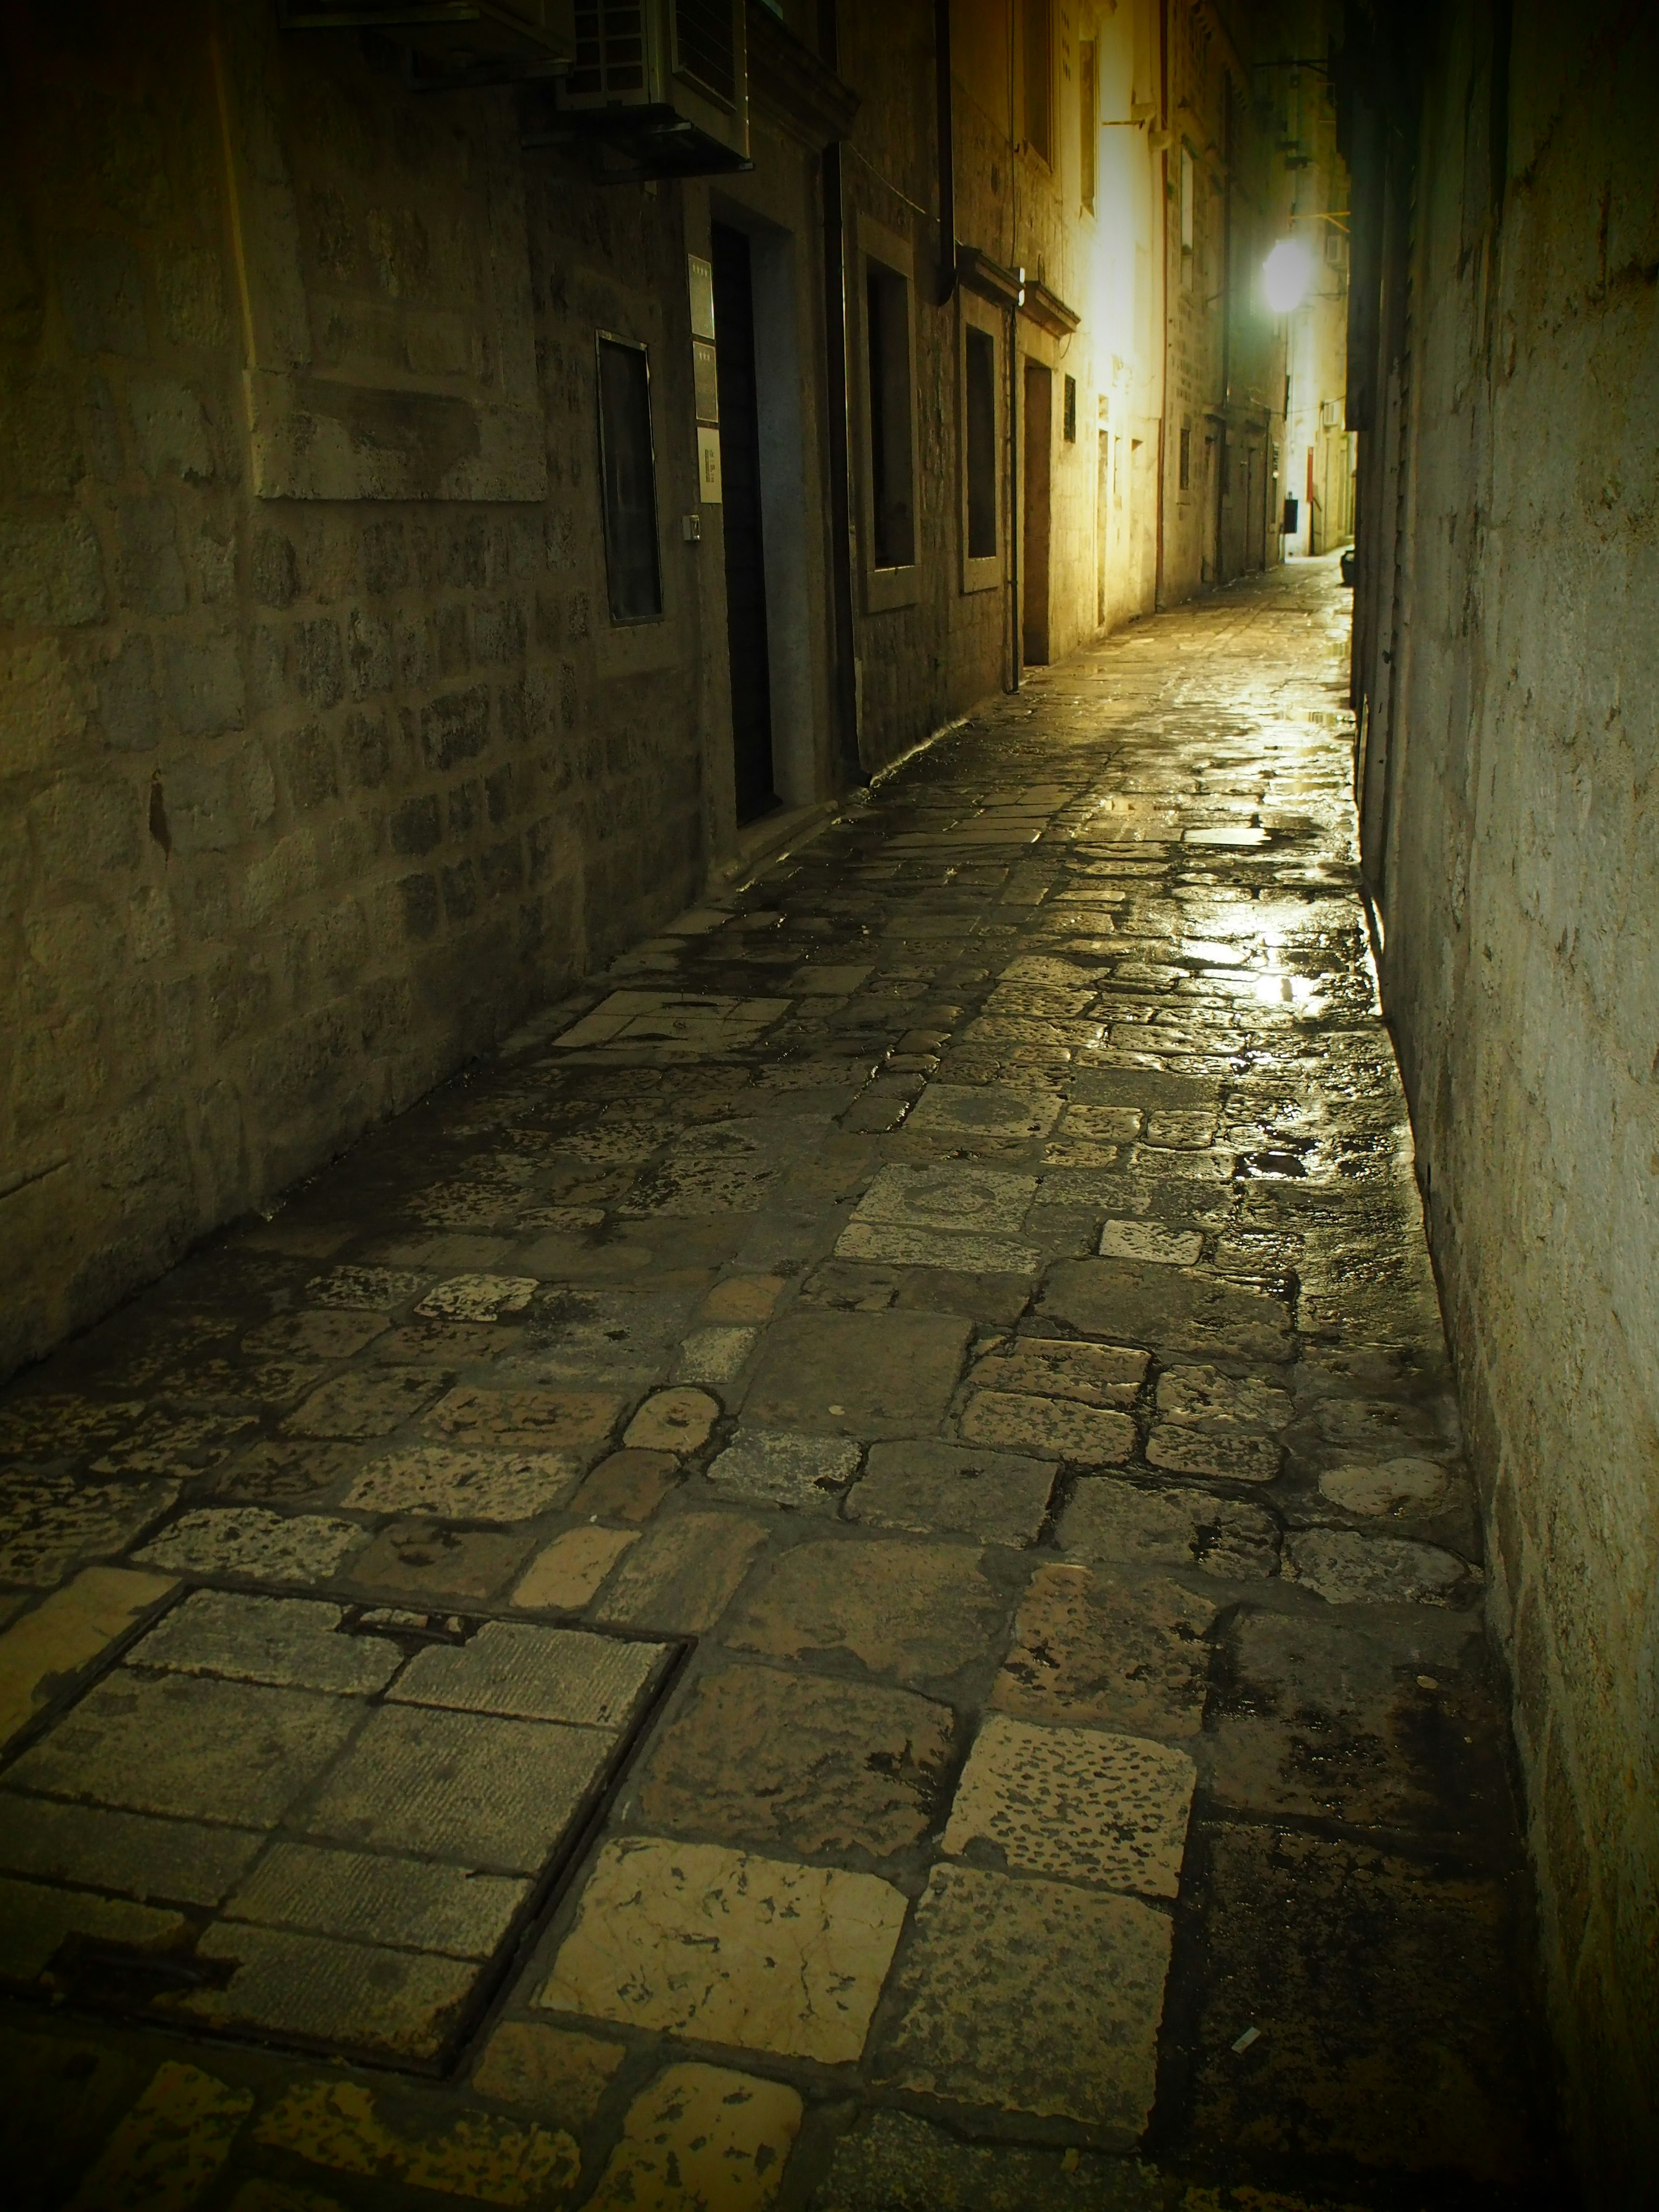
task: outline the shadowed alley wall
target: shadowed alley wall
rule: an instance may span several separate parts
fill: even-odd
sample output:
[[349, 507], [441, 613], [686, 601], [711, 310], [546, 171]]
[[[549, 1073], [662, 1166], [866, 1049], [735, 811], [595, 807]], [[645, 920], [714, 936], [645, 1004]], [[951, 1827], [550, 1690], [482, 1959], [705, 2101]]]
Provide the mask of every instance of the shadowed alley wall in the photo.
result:
[[1543, 1923], [1543, 1954], [1579, 2145], [1595, 2203], [1645, 2203], [1659, 2147], [1653, 2084], [1659, 2076], [1659, 847], [1652, 818], [1659, 651], [1655, 417], [1659, 416], [1658, 220], [1651, 143], [1659, 31], [1651, 10], [1604, 0], [1577, 11], [1465, 2], [1394, 42], [1391, 10], [1352, 33], [1348, 149], [1357, 179], [1355, 316], [1349, 411], [1365, 435], [1355, 670], [1366, 871], [1384, 930], [1383, 994], [1400, 1048], [1468, 1430], [1486, 1487], [1498, 1620], [1506, 1627]]

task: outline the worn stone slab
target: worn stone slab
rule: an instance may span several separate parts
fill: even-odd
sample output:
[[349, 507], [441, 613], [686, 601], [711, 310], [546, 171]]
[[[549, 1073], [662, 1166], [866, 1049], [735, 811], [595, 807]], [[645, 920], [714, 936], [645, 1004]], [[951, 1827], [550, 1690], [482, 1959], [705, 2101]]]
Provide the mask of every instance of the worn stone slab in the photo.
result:
[[872, 1875], [796, 1865], [714, 1845], [631, 1838], [606, 1843], [584, 1887], [575, 1922], [536, 2002], [543, 2007], [722, 2044], [838, 2064], [858, 2060], [907, 1910], [903, 1893]]
[[1255, 1814], [1332, 1819], [1356, 1826], [1508, 1834], [1507, 1692], [1500, 1691], [1479, 1622], [1441, 1608], [1414, 1607], [1352, 1614], [1318, 1607], [1291, 1614], [1243, 1613], [1229, 1629], [1228, 1693], [1218, 1699], [1212, 1726], [1214, 1796], [1225, 1807]]
[[416, 1654], [388, 1693], [389, 1700], [620, 1730], [627, 1721], [664, 1653], [664, 1647], [570, 1628], [549, 1628], [514, 1622], [489, 1621], [460, 1645], [429, 1645]]
[[1265, 1483], [1274, 1481], [1280, 1472], [1284, 1451], [1273, 1437], [1237, 1433], [1212, 1433], [1208, 1430], [1160, 1420], [1153, 1423], [1147, 1438], [1146, 1456], [1151, 1466], [1172, 1472], [1210, 1476], [1238, 1482]]
[[1000, 1543], [1024, 1547], [1035, 1542], [1042, 1525], [1056, 1473], [1052, 1462], [997, 1450], [920, 1441], [872, 1445], [865, 1474], [848, 1495], [846, 1516], [866, 1525], [921, 1534], [953, 1531]]
[[974, 1387], [1070, 1400], [1097, 1407], [1131, 1405], [1139, 1395], [1149, 1363], [1149, 1355], [1143, 1351], [1024, 1334], [977, 1361], [970, 1371]]
[[475, 1273], [459, 1274], [434, 1285], [415, 1306], [415, 1313], [427, 1318], [491, 1322], [525, 1311], [538, 1287], [538, 1278]]
[[921, 1230], [1000, 1236], [1016, 1236], [1038, 1189], [1036, 1176], [955, 1162], [927, 1166], [890, 1164], [880, 1169], [854, 1209], [854, 1221], [891, 1223]]
[[1060, 1541], [1067, 1553], [1113, 1566], [1199, 1568], [1205, 1572], [1234, 1579], [1261, 1579], [1278, 1572], [1280, 1533], [1277, 1521], [1258, 1507], [1188, 1487], [1150, 1488], [1103, 1476], [1079, 1481], [1060, 1520]]
[[611, 1455], [599, 1464], [586, 1479], [573, 1502], [573, 1510], [585, 1514], [639, 1522], [647, 1520], [682, 1478], [678, 1457], [670, 1453], [624, 1449]]
[[[362, 1311], [310, 1308], [278, 1315], [248, 1331], [240, 1340], [243, 1352], [272, 1358], [331, 1362], [352, 1358], [390, 1326], [384, 1311]], [[416, 1290], [425, 1279], [411, 1279]]]
[[524, 1450], [588, 1450], [606, 1442], [623, 1408], [623, 1400], [611, 1392], [573, 1390], [487, 1389], [465, 1387], [451, 1390], [430, 1412], [425, 1425], [431, 1432], [465, 1443]]
[[472, 2075], [471, 2087], [478, 2096], [534, 2107], [570, 2127], [583, 2127], [597, 2112], [609, 2085], [628, 2054], [625, 2045], [576, 2031], [554, 2028], [538, 2021], [504, 2021], [493, 2033]]
[[971, 1333], [967, 1320], [928, 1313], [844, 1314], [819, 1311], [790, 1313], [769, 1330], [744, 1406], [744, 1419], [755, 1426], [814, 1434], [841, 1434], [875, 1439], [937, 1430], [949, 1402]]
[[706, 1478], [712, 1486], [741, 1502], [769, 1504], [787, 1509], [835, 1515], [846, 1492], [858, 1473], [861, 1455], [859, 1444], [844, 1437], [805, 1436], [787, 1431], [744, 1427], [709, 1466]]
[[403, 2060], [430, 2059], [439, 2054], [471, 1989], [477, 1968], [468, 1962], [427, 1954], [337, 1942], [319, 1936], [218, 1921], [198, 1941], [197, 1956], [230, 1963], [234, 1969], [224, 1988], [197, 1987], [179, 2000], [179, 2012], [213, 2024], [299, 2034]]
[[387, 1436], [418, 1414], [442, 1393], [448, 1377], [442, 1373], [417, 1368], [380, 1368], [347, 1372], [335, 1377], [306, 1400], [282, 1425], [289, 1435], [348, 1440]]
[[110, 1401], [72, 1392], [39, 1392], [16, 1398], [0, 1407], [0, 1458], [24, 1458], [37, 1465], [87, 1455], [117, 1443], [139, 1425], [147, 1410], [142, 1400]]
[[799, 1544], [771, 1559], [726, 1624], [724, 1640], [732, 1647], [778, 1658], [804, 1660], [833, 1653], [856, 1659], [872, 1673], [913, 1682], [947, 1677], [979, 1658], [1001, 1624], [1005, 1607], [981, 1569], [980, 1553], [966, 1547], [894, 1538], [875, 1541], [815, 1540]]
[[703, 1390], [690, 1387], [678, 1387], [657, 1392], [645, 1401], [623, 1431], [623, 1443], [625, 1449], [694, 1453], [704, 1446], [721, 1413], [720, 1403]]
[[1060, 1261], [1050, 1269], [1038, 1303], [1041, 1317], [1069, 1324], [1087, 1334], [1116, 1343], [1145, 1345], [1155, 1350], [1283, 1361], [1291, 1356], [1290, 1310], [1283, 1301], [1237, 1285], [1153, 1262], [1099, 1259]]
[[881, 1858], [920, 1841], [930, 1826], [953, 1741], [951, 1709], [904, 1692], [741, 1664], [699, 1676], [657, 1738], [632, 1801], [639, 1819], [656, 1832], [711, 1836], [792, 1856]]
[[968, 1274], [1014, 1273], [1028, 1276], [1039, 1273], [1044, 1257], [1037, 1247], [991, 1236], [959, 1234], [894, 1222], [854, 1219], [837, 1238], [835, 1251], [842, 1259], [899, 1267], [935, 1267]]
[[207, 1486], [214, 1498], [224, 1503], [246, 1503], [271, 1506], [313, 1504], [323, 1492], [350, 1482], [362, 1463], [362, 1449], [356, 1445], [279, 1437], [258, 1441], [215, 1473]]
[[[331, 2171], [400, 2182], [450, 2197], [470, 2197], [510, 2206], [540, 2206], [572, 2190], [580, 2172], [580, 2148], [568, 2132], [471, 2110], [433, 2124], [426, 2114], [413, 2126], [407, 2117], [388, 2118], [376, 2104], [376, 2091], [367, 2083], [335, 2076], [289, 2083], [260, 2114], [252, 2129], [254, 2140]], [[396, 2090], [386, 2100], [390, 2112], [397, 2114]]]
[[713, 1326], [692, 1331], [683, 1341], [673, 1366], [676, 1376], [680, 1382], [722, 1385], [734, 1382], [748, 1362], [759, 1339], [760, 1332], [755, 1328]]
[[1183, 1267], [1194, 1267], [1202, 1255], [1202, 1233], [1194, 1230], [1175, 1230], [1156, 1222], [1141, 1219], [1109, 1219], [1102, 1226], [1097, 1250], [1103, 1256]]
[[41, 1711], [74, 1675], [94, 1663], [110, 1644], [176, 1587], [170, 1578], [123, 1569], [94, 1567], [82, 1570], [67, 1587], [51, 1595], [0, 1635], [0, 1745], [8, 1741]]
[[587, 1605], [624, 1552], [638, 1540], [636, 1532], [592, 1526], [565, 1531], [540, 1551], [513, 1592], [513, 1604], [521, 1608], [579, 1612]]
[[283, 1515], [255, 1506], [199, 1509], [185, 1512], [133, 1556], [138, 1564], [179, 1574], [240, 1576], [260, 1581], [303, 1583], [330, 1580], [367, 1541], [368, 1533], [356, 1523], [332, 1516], [304, 1514]]
[[[1212, 1832], [1204, 1940], [1209, 1971], [1196, 2030], [1191, 2126], [1197, 2154], [1226, 2162], [1246, 2135], [1272, 2144], [1282, 2157], [1418, 2176], [1454, 2177], [1449, 2188], [1497, 2201], [1524, 2197], [1553, 2179], [1545, 2103], [1533, 2087], [1527, 2014], [1516, 2001], [1513, 1960], [1524, 1939], [1514, 1924], [1513, 1893], [1502, 1878], [1442, 1872], [1434, 1862], [1291, 1830], [1224, 1825]], [[1260, 2030], [1243, 2063], [1233, 2048], [1243, 2023]]]
[[259, 1863], [237, 1888], [224, 1909], [224, 1918], [328, 1936], [349, 1942], [436, 1953], [458, 1959], [485, 1960], [494, 1952], [529, 1890], [527, 1881], [465, 1869], [279, 1839], [271, 1843]]
[[115, 1891], [139, 1900], [212, 1907], [221, 1903], [266, 1843], [264, 1833], [180, 1820], [155, 1818], [105, 1807], [70, 1804], [0, 1789], [0, 1866], [12, 1874]]
[[566, 1504], [580, 1479], [584, 1462], [579, 1455], [555, 1451], [478, 1451], [435, 1445], [410, 1445], [388, 1452], [370, 1462], [351, 1484], [342, 1502], [349, 1510], [368, 1513], [428, 1513], [440, 1518], [508, 1523], [532, 1518]]
[[975, 2106], [1079, 2121], [1127, 2148], [1145, 2133], [1155, 2092], [1158, 2039], [1171, 1942], [1170, 1920], [1146, 1903], [1045, 1881], [1019, 1880], [959, 1866], [937, 1866], [917, 1911], [915, 1936], [894, 1983], [896, 2018], [876, 2058], [878, 2077], [898, 2087]]
[[993, 1712], [983, 1720], [956, 1792], [942, 1847], [955, 1856], [984, 1855], [977, 1863], [1157, 1897], [1174, 1898], [1178, 1893], [1196, 1769], [1188, 1754], [1158, 1742], [1073, 1727], [1037, 1725]]
[[80, 1484], [70, 1477], [30, 1469], [7, 1469], [0, 1477], [0, 1582], [39, 1589], [54, 1589], [82, 1561], [123, 1553], [172, 1508], [179, 1494], [179, 1483], [163, 1480]]
[[1000, 1085], [957, 1085], [937, 1081], [928, 1085], [907, 1119], [908, 1129], [947, 1138], [968, 1146], [977, 1138], [1033, 1141], [1046, 1135], [1059, 1117], [1063, 1102], [1056, 1092], [1040, 1090], [1026, 1091]]
[[1065, 1563], [1037, 1569], [1019, 1606], [1010, 1644], [992, 1694], [993, 1707], [1020, 1717], [1102, 1727], [1128, 1734], [1181, 1741], [1198, 1735], [1202, 1724], [1212, 1654], [1206, 1638], [1216, 1618], [1217, 1606], [1164, 1577], [1130, 1577]]
[[1155, 1395], [1158, 1411], [1168, 1421], [1224, 1435], [1242, 1431], [1270, 1436], [1284, 1429], [1293, 1417], [1293, 1400], [1288, 1391], [1258, 1378], [1233, 1376], [1209, 1364], [1169, 1367], [1159, 1377]]
[[[827, 2174], [810, 2200], [812, 2212], [1166, 2212], [1164, 2179], [1153, 2168], [1136, 2161], [1078, 2150], [1041, 2149], [1006, 2142], [969, 2142], [898, 2110], [868, 2110], [836, 2142]], [[1285, 2199], [1282, 2212], [1305, 2212]]]
[[1383, 1461], [1353, 1462], [1328, 1468], [1319, 1476], [1318, 1487], [1322, 1495], [1346, 1513], [1369, 1517], [1395, 1517], [1412, 1513], [1432, 1512], [1443, 1502], [1451, 1484], [1447, 1468], [1431, 1461], [1415, 1457], [1400, 1457]]
[[501, 1592], [524, 1565], [535, 1540], [529, 1534], [460, 1528], [428, 1519], [412, 1519], [390, 1524], [361, 1551], [352, 1563], [352, 1581], [363, 1589], [392, 1592], [416, 1601], [488, 1601]]
[[785, 1286], [784, 1279], [777, 1274], [732, 1274], [713, 1285], [699, 1309], [701, 1317], [709, 1324], [750, 1325], [763, 1323], [771, 1318], [778, 1298]]
[[388, 1315], [418, 1297], [430, 1279], [423, 1274], [379, 1266], [339, 1265], [307, 1282], [304, 1295], [314, 1306], [362, 1310]]
[[588, 2212], [690, 2212], [696, 2207], [720, 2208], [720, 2212], [759, 2212], [776, 2198], [804, 2111], [799, 2095], [784, 2084], [702, 2064], [684, 2063], [667, 2068], [629, 2105], [622, 2132], [588, 2206]]
[[403, 1655], [395, 1644], [374, 1635], [342, 1632], [342, 1608], [321, 1601], [267, 1597], [205, 1590], [192, 1592], [145, 1634], [126, 1656], [130, 1666], [365, 1697], [384, 1687], [402, 1662]]
[[676, 1634], [701, 1634], [716, 1626], [767, 1539], [764, 1529], [735, 1515], [686, 1511], [659, 1523], [626, 1555], [592, 1606], [595, 1617], [619, 1625]]
[[1482, 1586], [1479, 1571], [1455, 1555], [1437, 1547], [1379, 1534], [1331, 1528], [1310, 1528], [1297, 1532], [1285, 1544], [1285, 1577], [1334, 1604], [1422, 1604], [1451, 1607], [1467, 1601]]
[[22, 1881], [0, 1880], [0, 1979], [25, 1983], [34, 1981], [48, 1966], [63, 1942], [74, 1936], [143, 1952], [164, 1952], [185, 1939], [188, 1924], [178, 1913], [133, 1902], [67, 1891]]
[[7, 1771], [9, 1786], [68, 1799], [95, 1802], [135, 1811], [258, 1828], [272, 1827], [295, 1797], [319, 1775], [363, 1717], [355, 1700], [308, 1692], [124, 1668], [100, 1681]]
[[305, 1815], [305, 1830], [314, 1837], [356, 1845], [443, 1856], [475, 1868], [528, 1875], [538, 1869], [575, 1816], [611, 1752], [609, 1731], [403, 1705], [387, 1705], [374, 1711]]
[[[62, 2196], [54, 2191], [51, 2202], [65, 2203], [70, 2212], [106, 2212], [106, 2208], [194, 2206], [214, 2185], [255, 2102], [252, 2090], [234, 2087], [198, 2068], [167, 2060], [157, 2067], [140, 2095], [131, 2103], [89, 2166], [86, 2164], [88, 2148], [106, 2132], [89, 2112], [76, 2115], [93, 2124], [71, 2134], [70, 2173], [81, 2170], [80, 2184], [70, 2196], [66, 2174]], [[98, 2045], [70, 2046], [82, 2064], [98, 2055]], [[35, 2202], [28, 2185], [35, 2178], [31, 2172], [23, 2182], [27, 2201]]]
[[960, 1424], [962, 1436], [969, 1441], [1091, 1466], [1122, 1464], [1133, 1455], [1138, 1440], [1134, 1423], [1128, 1414], [1069, 1400], [1033, 1395], [1006, 1389], [975, 1390], [963, 1409]]

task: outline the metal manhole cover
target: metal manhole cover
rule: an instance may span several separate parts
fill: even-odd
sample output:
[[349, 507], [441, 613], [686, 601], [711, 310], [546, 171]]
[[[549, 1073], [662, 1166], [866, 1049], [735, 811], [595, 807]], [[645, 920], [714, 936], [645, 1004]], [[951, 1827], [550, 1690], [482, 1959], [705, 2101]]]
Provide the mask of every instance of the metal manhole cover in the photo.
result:
[[539, 1922], [666, 1686], [684, 1646], [517, 1620], [416, 1613], [196, 1586], [171, 1604], [76, 1701], [50, 1718], [0, 1776], [0, 1984], [52, 2000], [439, 2073], [454, 2062], [530, 1930]]

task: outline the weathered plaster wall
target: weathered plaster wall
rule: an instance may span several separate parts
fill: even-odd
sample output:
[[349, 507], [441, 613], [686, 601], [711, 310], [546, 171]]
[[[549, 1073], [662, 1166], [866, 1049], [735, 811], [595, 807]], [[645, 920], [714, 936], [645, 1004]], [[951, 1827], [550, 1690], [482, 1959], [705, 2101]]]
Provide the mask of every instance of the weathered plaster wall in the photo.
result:
[[1649, 2202], [1659, 2132], [1659, 843], [1653, 817], [1659, 672], [1659, 331], [1652, 95], [1659, 77], [1659, 26], [1651, 11], [1599, 0], [1570, 13], [1530, 0], [1501, 10], [1468, 0], [1443, 12], [1425, 50], [1407, 300], [1394, 316], [1386, 249], [1360, 552], [1364, 584], [1355, 678], [1367, 712], [1365, 859], [1386, 930], [1383, 994], [1399, 1042], [1469, 1434], [1486, 1486], [1498, 1617], [1508, 1643], [1542, 1918], [1543, 1957], [1589, 2202]]
[[[695, 572], [665, 534], [668, 620], [648, 635], [610, 630], [594, 487], [594, 325], [652, 338], [660, 404], [690, 412], [679, 202], [552, 183], [520, 159], [510, 94], [414, 101], [348, 37], [275, 40], [256, 67], [235, 43], [267, 21], [257, 7], [218, 15], [184, 2], [167, 11], [7, 11], [5, 178], [0, 194], [0, 786], [8, 830], [0, 865], [0, 1370], [42, 1349], [161, 1269], [207, 1226], [258, 1202], [429, 1085], [538, 1000], [694, 895], [705, 857]], [[696, 463], [665, 440], [663, 513], [693, 503]], [[355, 429], [340, 427], [344, 390], [365, 394]], [[260, 497], [260, 479], [316, 493]]]

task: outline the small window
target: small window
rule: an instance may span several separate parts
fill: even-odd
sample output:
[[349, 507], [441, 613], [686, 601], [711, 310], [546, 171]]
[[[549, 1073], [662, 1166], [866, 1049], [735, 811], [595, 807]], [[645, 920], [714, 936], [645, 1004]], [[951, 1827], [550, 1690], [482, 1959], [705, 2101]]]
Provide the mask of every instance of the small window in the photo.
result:
[[1079, 45], [1079, 55], [1080, 203], [1085, 214], [1095, 213], [1097, 190], [1097, 157], [1099, 125], [1096, 46], [1091, 40]]
[[965, 331], [965, 378], [968, 551], [969, 559], [994, 558], [997, 552], [997, 490], [995, 342], [990, 331], [970, 325]]
[[661, 618], [663, 605], [659, 552], [647, 352], [645, 345], [599, 332], [597, 342], [601, 483], [610, 609], [614, 623], [635, 623]]
[[1185, 281], [1190, 282], [1190, 264], [1186, 259], [1194, 251], [1195, 238], [1195, 169], [1191, 149], [1183, 144], [1181, 151], [1180, 171], [1180, 233]]
[[900, 274], [872, 260], [867, 265], [866, 303], [870, 452], [873, 565], [877, 569], [908, 567], [915, 562], [915, 548], [911, 422], [908, 284]]
[[1064, 377], [1063, 388], [1063, 437], [1066, 442], [1075, 443], [1077, 436], [1077, 384], [1074, 377], [1068, 374]]
[[1024, 137], [1028, 149], [1047, 161], [1052, 160], [1052, 0], [1024, 0]]
[[1184, 427], [1179, 431], [1178, 485], [1180, 489], [1185, 491], [1190, 488], [1190, 428]]

